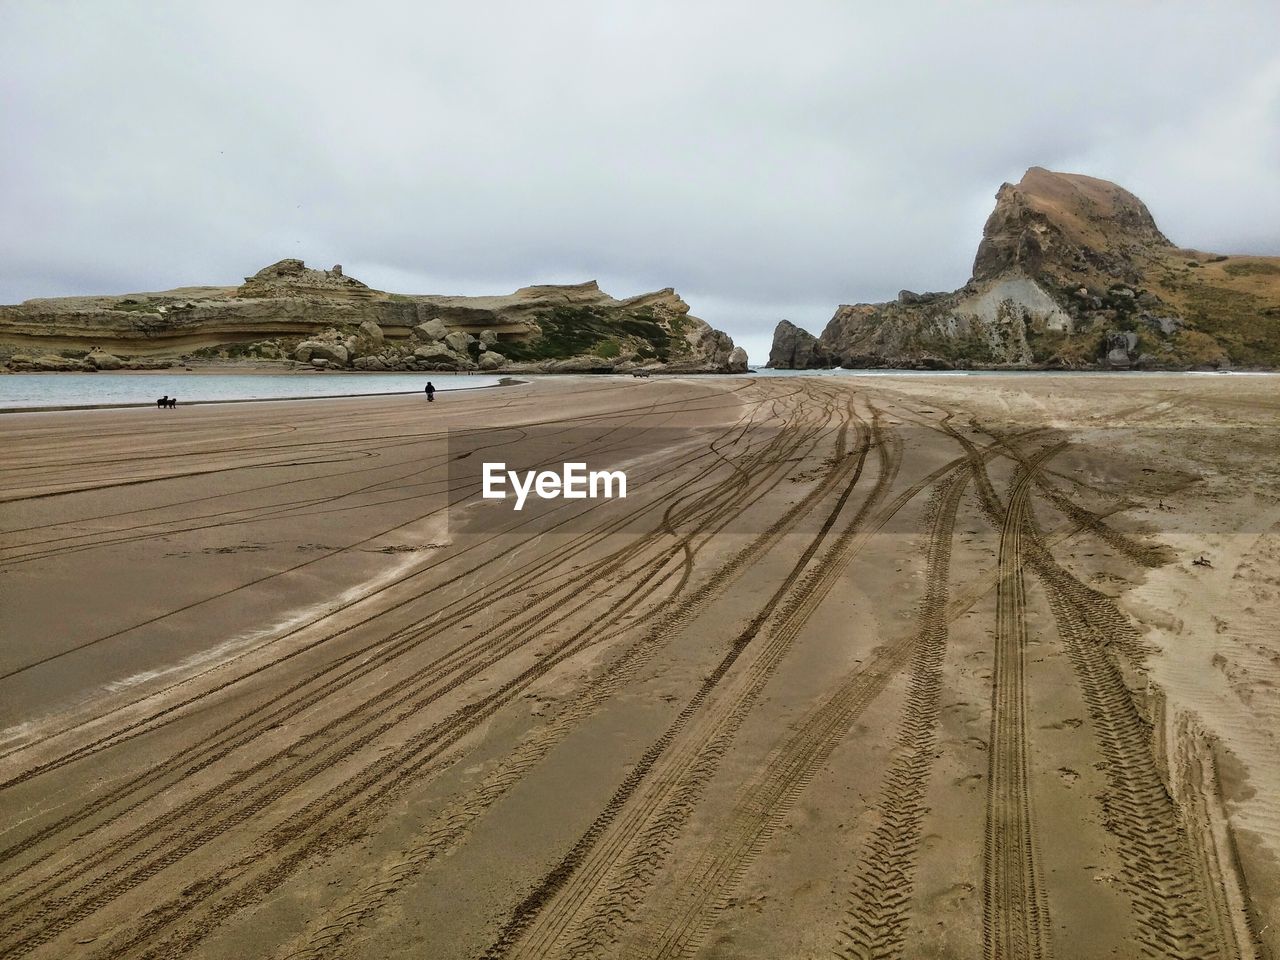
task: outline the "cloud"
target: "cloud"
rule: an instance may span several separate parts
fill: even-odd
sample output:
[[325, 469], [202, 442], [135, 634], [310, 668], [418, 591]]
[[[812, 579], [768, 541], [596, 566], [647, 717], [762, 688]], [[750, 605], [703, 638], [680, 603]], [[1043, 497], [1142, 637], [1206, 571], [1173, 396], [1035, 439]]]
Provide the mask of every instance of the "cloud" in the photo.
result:
[[1280, 53], [1280, 8], [1268, 0], [1230, 4], [996, 4], [802, 2], [776, 7], [748, 3], [520, 4], [497, 0], [487, 4], [209, 4], [33, 4], [0, 8], [0, 110], [10, 147], [0, 157], [0, 303], [37, 296], [232, 282], [283, 256], [342, 264], [366, 282], [407, 292], [496, 292], [529, 283], [596, 279], [617, 296], [674, 285], [699, 314], [747, 343], [755, 362], [780, 316], [819, 329], [838, 303], [892, 297], [900, 288], [945, 289], [964, 282], [994, 191], [1033, 164], [1103, 176], [1137, 191], [1176, 242], [1208, 249], [1280, 253]]

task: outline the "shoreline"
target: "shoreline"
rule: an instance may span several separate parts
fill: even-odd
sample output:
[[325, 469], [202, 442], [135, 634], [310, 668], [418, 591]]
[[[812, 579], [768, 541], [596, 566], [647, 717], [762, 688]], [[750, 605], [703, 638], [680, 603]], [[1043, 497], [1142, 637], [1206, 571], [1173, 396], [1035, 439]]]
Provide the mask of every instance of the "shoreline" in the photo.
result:
[[[651, 379], [696, 378], [709, 379], [815, 377], [927, 378], [996, 377], [1000, 378], [1105, 377], [1109, 379], [1117, 377], [1278, 377], [1280, 371], [1241, 370], [1223, 371], [1114, 371], [1092, 370], [1061, 371], [1004, 369], [976, 370], [849, 369], [841, 368], [801, 370], [761, 368], [740, 374], [682, 373], [655, 374]], [[182, 401], [182, 406], [214, 405], [408, 396], [419, 394], [419, 390], [394, 390], [378, 392], [344, 393], [296, 396], [225, 398]], [[631, 375], [623, 373], [529, 373], [502, 376], [499, 383], [438, 388], [439, 393], [467, 392], [533, 383], [536, 379], [611, 378], [631, 379]], [[147, 408], [156, 405], [153, 401], [27, 406], [0, 406], [0, 415]], [[277, 372], [245, 367], [180, 371], [198, 376], [272, 375]], [[166, 371], [100, 371], [107, 376], [150, 376], [167, 375]], [[329, 371], [363, 376], [369, 373], [362, 371]], [[51, 372], [13, 374], [14, 376], [47, 375]], [[378, 372], [372, 376], [406, 376]], [[70, 375], [81, 371], [64, 371], [61, 375]], [[450, 376], [460, 375], [454, 372], [440, 371]]]
[[[306, 396], [254, 398], [235, 398], [183, 401], [182, 406], [303, 401], [387, 397], [418, 395], [423, 391], [390, 391], [375, 393], [312, 395]], [[0, 415], [31, 413], [66, 412], [146, 408], [156, 406], [155, 400], [144, 402], [15, 407], [0, 407]], [[507, 376], [508, 383], [485, 384], [469, 387], [446, 387], [437, 389], [437, 393], [467, 392], [515, 386], [531, 382]], [[142, 371], [128, 371], [132, 373], [145, 373]]]

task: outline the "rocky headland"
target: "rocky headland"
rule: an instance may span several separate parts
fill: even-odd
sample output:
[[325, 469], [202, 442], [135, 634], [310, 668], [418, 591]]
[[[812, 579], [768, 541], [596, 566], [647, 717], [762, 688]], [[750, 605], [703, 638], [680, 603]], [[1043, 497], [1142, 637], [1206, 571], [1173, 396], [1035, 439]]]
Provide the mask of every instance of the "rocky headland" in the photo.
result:
[[339, 265], [329, 270], [309, 269], [301, 260], [285, 259], [260, 270], [238, 287], [189, 287], [155, 293], [29, 300], [19, 305], [0, 307], [0, 364], [12, 371], [82, 371], [165, 368], [183, 362], [260, 362], [316, 369], [383, 371], [625, 372], [634, 370], [729, 373], [746, 371], [747, 356], [727, 335], [689, 313], [689, 306], [670, 288], [618, 301], [595, 284], [527, 286], [510, 295], [485, 297], [403, 295], [376, 290], [345, 274]]
[[889, 303], [841, 305], [818, 338], [783, 320], [776, 329], [768, 366], [777, 368], [1054, 369], [1275, 369], [1280, 366], [1280, 258], [1213, 254], [1176, 246], [1162, 234], [1142, 200], [1115, 184], [1095, 178], [1032, 167], [1018, 184], [1003, 184], [985, 226], [968, 283], [953, 292], [917, 293], [905, 290]]

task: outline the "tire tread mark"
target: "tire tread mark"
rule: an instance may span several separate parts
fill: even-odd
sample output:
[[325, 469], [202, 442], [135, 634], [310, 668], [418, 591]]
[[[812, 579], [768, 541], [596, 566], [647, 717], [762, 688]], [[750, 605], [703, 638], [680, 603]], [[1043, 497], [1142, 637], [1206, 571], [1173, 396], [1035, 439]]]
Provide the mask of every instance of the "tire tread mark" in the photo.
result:
[[[821, 571], [835, 569], [826, 562], [805, 573], [858, 482], [870, 444], [864, 436], [859, 453], [859, 466], [820, 530], [766, 604], [734, 642], [733, 646], [660, 738], [652, 744], [578, 842], [519, 905], [493, 945], [484, 953], [485, 958], [553, 953], [565, 929], [587, 909], [591, 897], [608, 879], [609, 871], [625, 858], [627, 844], [643, 829], [655, 810], [673, 826], [667, 801], [691, 772], [695, 781], [710, 770], [701, 760], [712, 764], [754, 696], [777, 660], [761, 653], [746, 670], [746, 680], [737, 687], [738, 696], [712, 702], [715, 690], [777, 609], [780, 629], [791, 623], [823, 579]], [[869, 494], [858, 514], [845, 530], [851, 536], [872, 501]], [[675, 750], [676, 760], [664, 756], [686, 731], [692, 729]], [[775, 638], [774, 652], [786, 650], [787, 635]], [[848, 549], [847, 537], [837, 537], [839, 549]], [[622, 816], [635, 798], [629, 816]]]

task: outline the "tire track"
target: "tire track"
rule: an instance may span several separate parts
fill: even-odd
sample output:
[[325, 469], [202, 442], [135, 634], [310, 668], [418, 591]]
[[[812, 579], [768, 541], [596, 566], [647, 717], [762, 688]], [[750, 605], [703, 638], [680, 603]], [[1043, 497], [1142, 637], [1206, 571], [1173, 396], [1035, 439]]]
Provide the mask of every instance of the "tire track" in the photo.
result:
[[[1132, 902], [1136, 940], [1144, 956], [1177, 960], [1212, 960], [1253, 955], [1252, 943], [1245, 949], [1236, 941], [1234, 924], [1215, 909], [1219, 900], [1204, 886], [1184, 821], [1157, 766], [1150, 725], [1144, 720], [1112, 651], [1127, 653], [1144, 647], [1139, 634], [1110, 598], [1084, 584], [1054, 559], [1033, 516], [1029, 516], [1023, 530], [1029, 565], [1045, 589], [1056, 624], [1088, 708], [1109, 789], [1100, 798], [1109, 830], [1119, 839], [1122, 883]], [[1029, 471], [1037, 466], [1024, 459]]]
[[[44, 463], [29, 467], [11, 462], [6, 465], [6, 475], [29, 469], [52, 469], [60, 473], [73, 466], [89, 466], [99, 473], [104, 464], [137, 462], [141, 460], [170, 460], [187, 461], [193, 456], [212, 456], [219, 458], [244, 453], [243, 446], [212, 450], [202, 446], [193, 451], [147, 454], [141, 453], [117, 460], [92, 459], [56, 462], [51, 465]], [[714, 394], [696, 399], [680, 398], [589, 414], [577, 419], [579, 423], [606, 420], [628, 414], [644, 414], [668, 407], [677, 407], [681, 413], [720, 408], [718, 401], [753, 387], [752, 382], [748, 381], [718, 395]], [[93, 492], [123, 485], [134, 485], [158, 482], [211, 472], [278, 465], [275, 460], [262, 463], [241, 464], [209, 471], [114, 479], [104, 484], [17, 495], [0, 494], [0, 504]], [[312, 451], [317, 447], [343, 445], [344, 452], [349, 441], [312, 437], [289, 444], [268, 445], [254, 450], [254, 455], [281, 450], [285, 456], [296, 456], [295, 447]], [[447, 435], [447, 429], [406, 436], [401, 434], [385, 438], [367, 438], [366, 443], [377, 439], [408, 442], [413, 438], [440, 439]], [[562, 416], [549, 416], [521, 423], [522, 427], [554, 424], [564, 421]], [[797, 395], [802, 388], [796, 387], [789, 393], [778, 394], [781, 399]], [[173, 438], [168, 433], [154, 438], [168, 443]], [[711, 407], [698, 407], [695, 402], [712, 401]], [[603, 387], [598, 391], [588, 390], [580, 393], [593, 393], [617, 388]]]
[[1128, 559], [1148, 569], [1159, 567], [1170, 561], [1171, 554], [1166, 548], [1142, 543], [1108, 525], [1101, 516], [1080, 506], [1057, 488], [1039, 471], [1035, 477], [1036, 484], [1052, 504], [1080, 527], [1087, 530]]
[[1106, 652], [1117, 641], [1122, 617], [1101, 594], [1085, 586], [1054, 561], [1039, 541], [1038, 533], [1028, 530], [1030, 565], [1045, 588], [1057, 627], [1083, 693], [1103, 760], [1108, 787], [1101, 799], [1107, 826], [1120, 842], [1121, 880], [1132, 901], [1136, 941], [1144, 956], [1182, 960], [1235, 957], [1240, 953], [1214, 941], [1198, 875], [1177, 810], [1155, 765], [1150, 728], [1142, 719], [1115, 661]]
[[[684, 787], [686, 791], [696, 790], [732, 735], [793, 636], [788, 629], [824, 578], [822, 572], [835, 569], [828, 563], [815, 565], [806, 578], [805, 572], [855, 489], [868, 448], [865, 444], [859, 454], [859, 466], [817, 534], [761, 611], [757, 614], [664, 734], [650, 746], [582, 837], [519, 906], [486, 957], [553, 955], [566, 927], [583, 912], [613, 866], [624, 859], [628, 847], [654, 814]], [[767, 649], [758, 653], [729, 684], [735, 688], [721, 697], [716, 690], [776, 611], [783, 608]], [[873, 502], [874, 490], [823, 559], [830, 560], [846, 548]], [[876, 487], [882, 490], [891, 474], [881, 475]]]
[[348, 935], [368, 919], [392, 896], [461, 841], [472, 823], [566, 736], [571, 729], [591, 715], [618, 690], [631, 681], [641, 667], [650, 662], [664, 641], [686, 629], [705, 606], [751, 566], [765, 556], [801, 518], [808, 515], [838, 485], [846, 481], [858, 458], [847, 453], [842, 434], [825, 481], [776, 521], [765, 533], [743, 549], [693, 593], [662, 614], [646, 636], [631, 646], [602, 677], [586, 684], [547, 725], [530, 736], [488, 776], [478, 789], [450, 804], [431, 824], [422, 840], [406, 851], [402, 858], [334, 912], [333, 918], [277, 955], [293, 960], [314, 960], [331, 957]]
[[[809, 711], [794, 733], [772, 751], [762, 766], [762, 773], [741, 791], [730, 816], [695, 864], [657, 891], [657, 903], [650, 904], [640, 928], [623, 940], [623, 956], [649, 960], [691, 956], [698, 949], [715, 917], [727, 907], [746, 871], [864, 709], [879, 696], [896, 673], [911, 660], [924, 687], [916, 686], [910, 702], [922, 707], [927, 702], [931, 652], [922, 638], [940, 623], [945, 639], [946, 623], [964, 611], [947, 605], [946, 584], [954, 510], [968, 481], [967, 458], [960, 457], [905, 491], [888, 509], [895, 512], [909, 497], [935, 483], [940, 484], [930, 504], [932, 534], [928, 552], [927, 590], [918, 616], [920, 627], [911, 636], [879, 647], [869, 662], [847, 676], [830, 695]], [[909, 804], [909, 790], [892, 800], [882, 800], [881, 807]], [[874, 923], [884, 926], [889, 919], [876, 915]], [[981, 454], [986, 458], [998, 452], [990, 447]], [[838, 956], [848, 952], [843, 942]]]
[[1022, 545], [1033, 468], [1067, 446], [1062, 442], [1037, 452], [1026, 467], [1020, 465], [1013, 479], [1008, 505], [1002, 520], [997, 565], [997, 617], [989, 745], [988, 790], [983, 884], [984, 956], [988, 960], [1038, 960], [1052, 956], [1048, 914], [1039, 859], [1029, 781], [1026, 723], [1025, 648], [1027, 643]]
[[[814, 710], [788, 742], [773, 751], [763, 767], [764, 773], [741, 793], [725, 828], [717, 830], [711, 847], [700, 855], [696, 865], [660, 887], [638, 930], [622, 940], [621, 955], [635, 960], [692, 956], [698, 949], [715, 917], [727, 907], [749, 866], [864, 707], [882, 691], [895, 670], [905, 664], [919, 642], [919, 633], [877, 651], [877, 663], [847, 678], [833, 696]], [[859, 925], [863, 931], [852, 938], [841, 937], [837, 955], [856, 955], [857, 940], [874, 956], [877, 949], [893, 957], [894, 944], [900, 939], [893, 928], [906, 901], [893, 902], [884, 897], [885, 908], [876, 910]], [[958, 496], [969, 477], [952, 473], [972, 466], [968, 453], [925, 478], [928, 483], [940, 480], [943, 509], [934, 515], [949, 527], [947, 500]], [[915, 849], [908, 844], [898, 856], [884, 857], [885, 871], [863, 870], [874, 884], [878, 872], [886, 888], [910, 883], [910, 859]], [[933, 594], [945, 623], [959, 617], [997, 584], [993, 577], [990, 583], [949, 603], [937, 593]], [[908, 794], [892, 790], [892, 800], [881, 800], [882, 809], [909, 804]], [[1006, 452], [994, 444], [974, 454], [984, 460]], [[931, 555], [941, 561], [941, 542], [933, 540]], [[912, 828], [907, 818], [904, 833]]]
[[[276, 831], [265, 838], [268, 862], [274, 863], [267, 872], [245, 886], [230, 893], [191, 929], [178, 933], [144, 953], [143, 957], [166, 956], [186, 952], [205, 935], [212, 924], [223, 919], [265, 895], [304, 863], [328, 850], [349, 842], [355, 837], [350, 809], [340, 818], [334, 816], [346, 802], [362, 797], [360, 788], [334, 800], [331, 794], [309, 805], [302, 814], [318, 810], [318, 819], [300, 823], [296, 815], [285, 832]], [[138, 946], [190, 907], [180, 899], [151, 911], [141, 919], [140, 931], [105, 955], [113, 956]], [[198, 887], [202, 900], [227, 887], [245, 865], [241, 861], [218, 876], [202, 882]], [[376, 806], [401, 789], [406, 781], [406, 772], [402, 770], [397, 778], [359, 812], [367, 816], [376, 815]], [[467, 732], [467, 727], [442, 748], [416, 760], [408, 775], [419, 777], [428, 765], [437, 761], [445, 749]], [[482, 704], [486, 711], [469, 719], [473, 726], [483, 722], [503, 703]], [[298, 835], [304, 838], [302, 845], [286, 849]], [[320, 826], [320, 818], [331, 814], [329, 826]]]
[[[186, 515], [179, 519], [140, 524], [31, 542], [18, 547], [0, 548], [0, 553], [18, 549], [30, 552], [0, 558], [0, 570], [25, 562], [86, 551], [122, 543], [140, 542], [158, 537], [257, 522], [294, 507], [293, 518], [322, 516], [336, 511], [308, 509], [367, 493], [423, 475], [446, 465], [451, 455], [439, 454], [423, 463], [415, 461], [409, 472], [360, 486], [336, 495], [255, 507]], [[524, 424], [510, 427], [449, 431], [446, 437], [454, 447], [462, 440], [484, 439], [491, 442], [467, 447], [465, 456], [472, 456], [483, 450], [503, 447], [529, 436]], [[295, 484], [291, 480], [193, 499], [161, 507], [77, 520], [76, 526], [92, 520], [113, 519], [138, 513], [173, 509], [177, 506], [244, 495]], [[380, 458], [389, 450], [422, 444], [431, 438], [417, 438], [378, 446], [375, 450], [353, 451], [349, 457]], [[347, 477], [405, 467], [405, 463], [390, 463], [320, 475], [316, 480], [337, 476]], [[652, 414], [655, 408], [647, 408], [636, 413], [609, 417], [612, 420]], [[228, 515], [245, 512], [250, 509], [261, 511], [253, 516], [240, 519], [227, 519]], [[357, 509], [404, 501], [393, 499], [359, 505]], [[582, 422], [576, 421], [557, 433], [583, 430]], [[299, 465], [336, 462], [331, 460], [299, 461]], [[152, 532], [139, 532], [153, 527], [163, 528]], [[457, 487], [443, 492], [452, 493], [465, 488]], [[205, 523], [189, 523], [194, 520], [209, 520]], [[608, 428], [606, 436], [619, 428]], [[67, 544], [63, 541], [90, 541]], [[404, 489], [398, 485], [391, 492]], [[643, 432], [658, 428], [649, 426]]]
[[948, 615], [951, 547], [956, 515], [970, 475], [962, 469], [945, 480], [935, 498], [926, 562], [926, 589], [919, 613], [919, 630], [914, 641], [910, 674], [894, 759], [887, 770], [876, 807], [879, 814], [847, 903], [847, 918], [840, 928], [837, 955], [860, 960], [887, 960], [901, 956], [908, 911], [914, 887], [914, 871], [926, 809], [925, 798], [935, 755], [942, 684], [942, 668], [949, 638]]
[[[334, 693], [337, 689], [331, 686], [310, 693], [306, 700], [288, 705], [288, 709], [276, 708], [261, 720], [256, 729], [259, 733], [290, 719], [303, 709], [317, 703], [324, 697]], [[199, 761], [185, 771], [188, 776], [225, 756], [233, 749], [244, 746], [247, 741], [242, 731], [239, 740], [214, 742], [221, 752], [214, 754], [187, 753], [176, 758], [174, 763], [189, 764]], [[469, 650], [484, 645], [490, 630], [469, 638], [466, 644], [442, 658], [434, 660], [409, 680], [420, 679], [431, 671], [446, 667]], [[646, 545], [641, 543], [609, 556], [592, 572], [606, 576], [616, 571], [622, 563]], [[384, 665], [384, 660], [362, 661], [357, 669], [338, 678], [345, 684], [352, 680], [371, 673]], [[553, 600], [577, 590], [571, 585], [564, 585], [540, 599]], [[546, 622], [535, 615], [524, 618], [520, 623], [526, 633], [537, 625]], [[447, 625], [430, 618], [415, 625], [421, 635], [425, 627], [436, 628]], [[453, 620], [459, 620], [467, 615], [465, 607], [470, 605], [465, 602], [458, 604], [465, 608], [454, 616]], [[518, 583], [507, 591], [507, 595], [527, 587], [526, 583]], [[10, 859], [19, 849], [12, 847], [4, 852], [3, 859]], [[392, 651], [400, 655], [410, 649], [406, 644]], [[371, 648], [367, 647], [350, 656], [357, 657], [368, 652]], [[147, 772], [144, 777], [154, 779], [155, 769]], [[64, 821], [56, 825], [62, 830], [71, 823]], [[46, 831], [34, 839], [46, 839], [50, 834]], [[118, 799], [122, 795], [118, 793], [111, 799]], [[33, 839], [29, 838], [25, 843], [29, 846]], [[278, 703], [279, 697], [273, 699], [272, 704]], [[535, 563], [530, 565], [531, 569], [538, 567]], [[571, 552], [572, 544], [565, 548]], [[305, 685], [305, 681], [295, 687]]]
[[[1235, 940], [1235, 925], [1216, 908], [1221, 898], [1210, 895], [1207, 888], [1220, 886], [1221, 878], [1207, 878], [1198, 867], [1186, 825], [1160, 773], [1154, 753], [1150, 726], [1143, 718], [1116, 660], [1117, 653], [1137, 662], [1145, 646], [1139, 634], [1110, 598], [1082, 583], [1055, 560], [1032, 514], [1028, 512], [1021, 529], [1028, 565], [1045, 588], [1050, 608], [1090, 714], [1108, 785], [1101, 799], [1108, 829], [1118, 838], [1121, 854], [1121, 881], [1132, 902], [1135, 940], [1143, 956], [1176, 960], [1215, 960], [1252, 955]], [[1019, 461], [1021, 475], [1037, 477], [1043, 461], [1037, 456], [1028, 458], [1008, 443], [1004, 444]], [[1048, 499], [1077, 525], [1099, 534], [1098, 525], [1080, 522], [1074, 511], [1064, 509], [1056, 497]], [[1135, 562], [1143, 562], [1142, 556], [1121, 550]]]
[[[691, 870], [683, 871], [677, 883], [658, 893], [660, 900], [645, 918], [642, 927], [624, 940], [624, 955], [641, 960], [690, 956], [700, 946], [713, 919], [726, 907], [747, 869], [856, 720], [920, 648], [920, 633], [880, 647], [865, 664], [847, 676], [827, 698], [810, 711], [794, 732], [768, 755], [761, 775], [741, 792], [725, 825]], [[946, 541], [931, 545], [931, 556], [938, 558], [947, 548]], [[935, 502], [935, 532], [946, 525]], [[959, 491], [954, 474], [943, 483], [947, 491]], [[945, 604], [935, 610], [945, 620]], [[926, 598], [923, 606], [934, 607]]]
[[[165, 715], [169, 715], [190, 705], [205, 696], [225, 689], [228, 684], [222, 684], [210, 691], [176, 704], [169, 704], [160, 713], [147, 718], [77, 750], [52, 763], [29, 768], [19, 775], [0, 784], [1, 790], [36, 775], [93, 752], [109, 743], [113, 745], [122, 742], [122, 736]], [[268, 665], [272, 666], [309, 651], [314, 647], [359, 627], [367, 625], [378, 616], [397, 611], [421, 600], [431, 593], [463, 582], [482, 571], [493, 560], [488, 560], [432, 585], [432, 589], [420, 592], [394, 604], [376, 614], [292, 653]], [[573, 551], [581, 551], [602, 540], [609, 531], [598, 528], [574, 538], [551, 558], [562, 557]], [[428, 576], [439, 563], [433, 563], [384, 585], [362, 600], [368, 601], [410, 581]], [[481, 595], [480, 590], [450, 602], [449, 606], [456, 606], [464, 602], [491, 602], [496, 596], [500, 598], [525, 587], [525, 584], [514, 584], [506, 593]], [[295, 636], [331, 615], [326, 613], [294, 627], [270, 642], [277, 642]], [[708, 454], [705, 452], [667, 466], [666, 470], [673, 470], [690, 465]], [[451, 559], [479, 550], [487, 544], [487, 540], [466, 547], [455, 553]], [[414, 626], [439, 625], [432, 615], [418, 621]], [[574, 515], [555, 525], [548, 532], [553, 532], [566, 523], [577, 521], [581, 517]], [[541, 568], [539, 562], [532, 561], [519, 568], [522, 572]], [[633, 518], [656, 509], [658, 505], [651, 505], [633, 513]], [[108, 715], [103, 715], [85, 723], [102, 721]], [[231, 682], [242, 682], [249, 674]], [[58, 733], [65, 734], [74, 727]], [[174, 688], [169, 688], [162, 692], [166, 693]]]
[[[796, 734], [766, 760], [764, 780], [744, 793], [743, 798], [690, 879], [682, 879], [683, 902], [666, 905], [643, 931], [627, 940], [622, 953], [628, 957], [676, 957], [700, 940], [713, 913], [722, 908], [730, 890], [776, 826], [863, 709], [873, 701], [908, 660], [916, 642], [914, 635], [880, 648], [867, 663], [850, 675], [822, 705], [811, 713]], [[631, 847], [629, 856], [608, 881], [593, 907], [575, 921], [579, 932], [538, 950], [516, 950], [516, 956], [599, 957], [615, 953], [621, 931], [654, 885], [657, 872], [669, 854], [675, 835], [690, 815], [703, 781], [710, 776], [719, 755], [709, 750], [698, 759], [701, 765], [651, 818]], [[870, 536], [883, 527], [906, 503], [939, 480], [966, 466], [968, 458], [960, 457], [915, 482], [884, 507], [842, 559], [834, 559], [835, 547], [815, 568], [836, 575]], [[707, 900], [724, 894], [713, 906]]]
[[[595, 956], [607, 951], [664, 859], [742, 720], [801, 628], [861, 548], [925, 483], [915, 484], [878, 513], [869, 527], [865, 520], [893, 483], [902, 454], [894, 438], [884, 439], [873, 422], [881, 464], [877, 482], [849, 523], [806, 574], [803, 563], [792, 570], [790, 581], [796, 585], [770, 629], [765, 645], [726, 689], [686, 731], [670, 730], [668, 742], [683, 734], [663, 762], [653, 764], [653, 774], [641, 788], [616, 797], [570, 855], [525, 902], [487, 956]], [[744, 634], [744, 640], [766, 623], [760, 620]]]
[[[1146, 544], [1135, 539], [1109, 525], [1102, 516], [1080, 506], [1051, 482], [1046, 470], [1036, 469], [1033, 475], [1034, 482], [1044, 496], [1064, 515], [1073, 521], [1079, 528], [1087, 530], [1129, 560], [1149, 569], [1163, 565], [1169, 561], [1171, 555], [1163, 546]], [[1025, 462], [1025, 458], [1009, 438], [988, 430], [982, 430], [1002, 444], [1012, 458], [1020, 462]]]
[[[156, 845], [151, 848], [158, 854], [163, 851], [159, 860], [153, 860], [148, 864], [143, 865], [139, 863], [139, 858], [136, 854], [129, 862], [142, 868], [142, 874], [136, 873], [128, 878], [129, 882], [122, 888], [117, 884], [112, 890], [113, 894], [117, 895], [145, 877], [152, 874], [157, 870], [168, 866], [183, 851], [189, 851], [196, 848], [211, 839], [212, 835], [206, 833], [193, 836], [187, 834], [184, 843], [176, 848], [170, 846], [166, 848], [164, 844]], [[51, 926], [45, 933], [56, 933], [57, 929], [62, 929], [69, 922], [74, 922], [73, 917], [83, 917], [114, 897], [104, 898], [100, 896], [96, 898], [90, 898], [90, 904], [82, 903], [79, 908], [73, 909], [72, 914], [63, 917], [63, 920]], [[223, 828], [232, 824], [242, 822], [248, 816], [262, 808], [261, 803], [247, 808], [242, 808], [234, 817], [229, 819], [222, 824]], [[265, 797], [268, 801], [278, 799], [288, 789], [288, 785], [284, 789], [276, 788]], [[563, 657], [547, 659], [537, 672], [537, 676], [546, 671], [555, 662], [559, 662]], [[369, 742], [366, 734], [365, 739], [357, 742], [354, 747], [348, 746], [343, 752], [348, 755], [352, 750]], [[737, 501], [728, 500], [721, 511], [731, 511]], [[207, 803], [213, 800], [212, 796], [207, 796], [200, 798], [202, 803]], [[480, 720], [462, 726], [473, 728]], [[223, 792], [228, 785], [224, 784], [217, 789], [219, 793]], [[569, 652], [579, 652], [580, 646]], [[49, 939], [47, 935], [42, 935], [41, 940]], [[733, 485], [737, 489], [741, 489], [741, 484]], [[454, 743], [461, 734], [459, 734], [452, 739]], [[330, 763], [334, 758], [330, 757], [325, 760]], [[531, 677], [525, 676], [523, 680], [528, 681]], [[31, 941], [22, 941], [29, 946]], [[465, 710], [463, 720], [469, 712]], [[772, 442], [776, 445], [780, 441], [776, 440]], [[290, 783], [289, 786], [296, 786], [296, 783]], [[47, 904], [42, 912], [47, 911]], [[120, 872], [116, 869], [113, 873]]]
[[[350, 550], [359, 548], [413, 524], [421, 522], [438, 513], [447, 511], [452, 503], [446, 499], [446, 503], [424, 515], [415, 516], [411, 520], [399, 522], [388, 528], [382, 529], [351, 544], [325, 551], [303, 561], [184, 605], [114, 631], [76, 644], [0, 674], [1, 681], [101, 643], [116, 639], [131, 632], [196, 608], [203, 605], [260, 585], [276, 578], [290, 575]], [[422, 499], [424, 495], [407, 499]]]
[[[433, 584], [432, 590], [424, 591], [396, 603], [380, 613], [389, 613], [406, 607], [424, 598], [430, 593], [464, 582], [481, 571], [491, 560], [487, 560], [460, 573]], [[99, 748], [109, 741], [114, 744], [121, 742], [119, 730], [112, 737], [98, 741], [50, 765], [43, 765], [29, 769], [19, 776], [0, 784], [0, 790], [29, 778], [34, 774], [53, 768], [69, 760], [85, 755], [85, 751]], [[551, 555], [551, 559], [562, 558], [575, 551], [581, 551], [600, 541], [608, 534], [608, 530], [597, 528], [571, 539], [562, 549]], [[483, 594], [484, 590], [466, 594], [451, 602], [448, 606], [459, 606], [468, 603], [491, 602], [525, 587], [525, 583], [515, 583], [505, 592]], [[437, 564], [432, 564], [427, 567], [401, 577], [382, 587], [365, 600], [371, 599], [375, 595], [385, 594], [392, 589], [413, 580], [428, 576]], [[326, 618], [329, 614], [325, 614], [292, 628], [286, 633], [274, 639], [278, 641], [298, 634]], [[671, 470], [690, 465], [709, 453], [704, 452], [673, 464], [667, 465], [666, 469]], [[351, 630], [370, 623], [377, 615], [365, 619], [335, 634], [322, 638], [320, 644]], [[165, 708], [163, 713], [170, 714], [193, 703], [200, 698], [196, 697]], [[413, 627], [441, 625], [434, 614], [418, 621]], [[467, 546], [453, 557], [479, 550], [487, 541]], [[541, 570], [543, 566], [537, 561], [531, 561], [521, 567], [519, 571]], [[569, 522], [576, 522], [580, 517], [574, 515], [551, 528], [550, 533]], [[635, 512], [632, 516], [638, 516], [658, 508], [656, 504]], [[304, 649], [294, 652], [298, 654], [307, 652], [318, 644], [308, 644]], [[135, 724], [124, 729], [126, 733], [140, 725]], [[280, 663], [291, 658], [290, 654], [275, 663]], [[143, 722], [149, 723], [154, 720], [154, 715]], [[224, 689], [226, 685], [220, 685], [214, 692]], [[234, 682], [239, 682], [245, 678], [240, 677]], [[102, 720], [105, 716], [94, 720]]]

